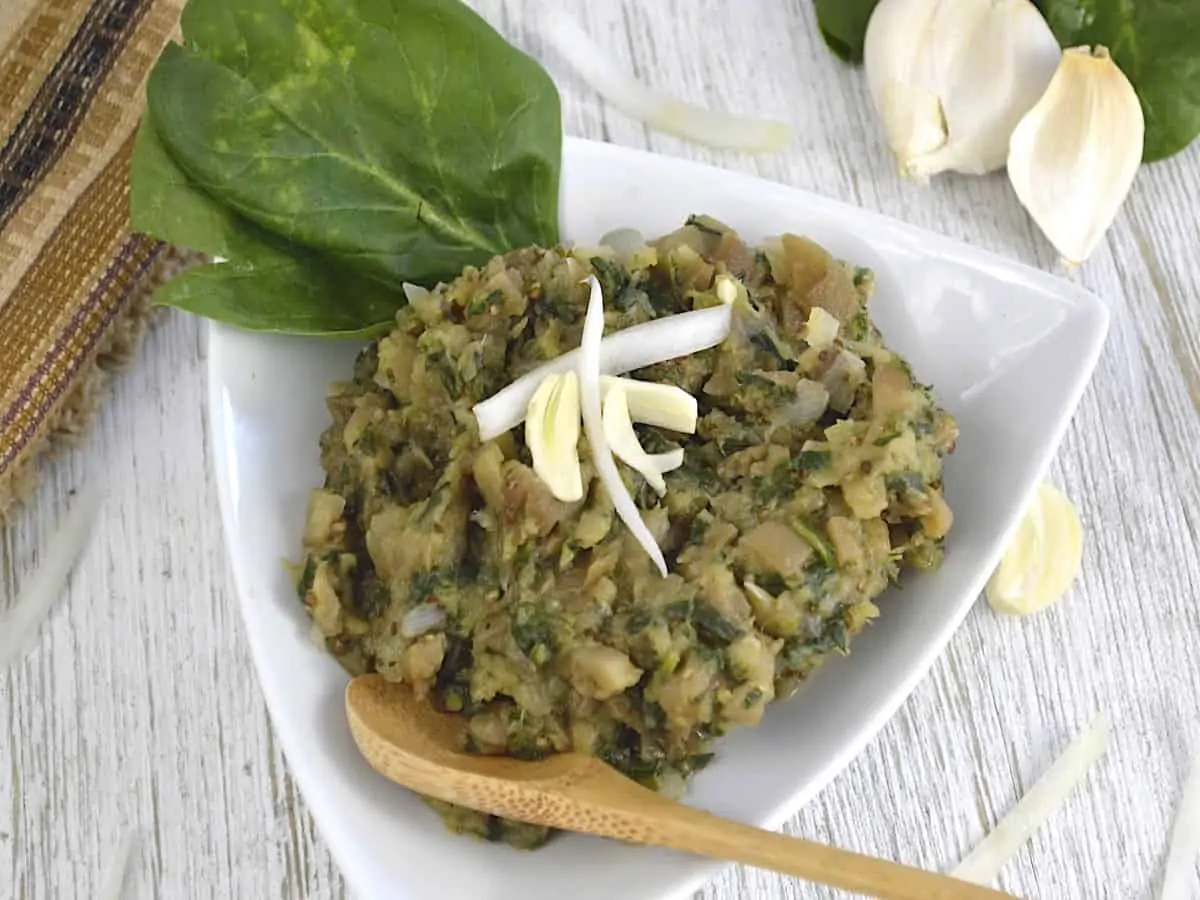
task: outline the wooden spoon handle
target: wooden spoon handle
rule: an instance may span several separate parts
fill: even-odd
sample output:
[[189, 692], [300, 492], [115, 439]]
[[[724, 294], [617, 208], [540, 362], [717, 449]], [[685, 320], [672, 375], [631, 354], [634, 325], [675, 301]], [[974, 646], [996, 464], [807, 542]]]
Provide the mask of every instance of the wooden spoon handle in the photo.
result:
[[[940, 874], [806, 840], [748, 826], [681, 805], [661, 819], [660, 845], [725, 860], [731, 860], [800, 877], [810, 881], [889, 900], [1012, 900], [1011, 895]], [[650, 810], [642, 809], [639, 814], [643, 816]]]
[[[544, 823], [638, 843], [655, 845], [786, 873], [818, 883], [889, 900], [1012, 900], [1012, 895], [943, 875], [738, 823], [668, 799], [611, 771], [597, 761], [588, 760], [588, 774], [558, 784], [543, 810], [552, 814], [538, 818]], [[562, 798], [570, 798], [570, 806], [560, 806]], [[566, 814], [555, 816], [556, 807]]]

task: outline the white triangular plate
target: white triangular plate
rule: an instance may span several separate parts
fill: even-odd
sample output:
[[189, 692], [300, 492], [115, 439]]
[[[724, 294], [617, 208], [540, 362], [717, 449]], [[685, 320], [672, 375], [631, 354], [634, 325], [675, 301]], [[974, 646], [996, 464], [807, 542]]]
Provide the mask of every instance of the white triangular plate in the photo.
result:
[[[944, 565], [935, 573], [907, 580], [902, 603], [881, 599], [882, 616], [855, 642], [851, 656], [828, 662], [795, 697], [772, 708], [761, 727], [733, 734], [717, 744], [718, 759], [694, 781], [687, 802], [747, 822], [776, 828], [836, 774], [875, 735], [930, 667], [977, 597], [1031, 493], [1047, 468], [1098, 358], [1107, 329], [1108, 311], [1095, 297], [1070, 283], [931, 233], [827, 199], [728, 171], [608, 145], [569, 139], [565, 144], [561, 196], [563, 238], [592, 243], [608, 230], [628, 225], [652, 236], [677, 228], [689, 213], [708, 213], [736, 228], [749, 242], [788, 230], [810, 235], [837, 255], [875, 270], [878, 286], [872, 311], [889, 344], [902, 353], [958, 419], [962, 438], [945, 471], [946, 493], [957, 515]], [[347, 677], [333, 659], [308, 641], [308, 624], [281, 562], [297, 555], [307, 490], [322, 483], [316, 441], [329, 420], [323, 400], [327, 382], [348, 376], [356, 347], [340, 342], [258, 336], [214, 326], [210, 331], [209, 361], [212, 438], [226, 537], [252, 653], [273, 721], [292, 770], [329, 846], [358, 900], [443, 897], [476, 900], [684, 898], [715, 872], [718, 865], [680, 854], [567, 835], [532, 854], [448, 834], [428, 807], [371, 771], [357, 753], [346, 728], [342, 700]]]

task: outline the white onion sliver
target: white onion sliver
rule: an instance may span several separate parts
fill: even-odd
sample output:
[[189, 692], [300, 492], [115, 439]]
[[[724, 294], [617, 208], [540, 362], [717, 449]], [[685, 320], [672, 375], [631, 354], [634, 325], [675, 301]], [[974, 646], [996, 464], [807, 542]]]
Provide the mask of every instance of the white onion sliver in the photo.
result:
[[1172, 833], [1164, 875], [1160, 900], [1190, 900], [1193, 896], [1193, 876], [1197, 859], [1200, 854], [1200, 755], [1192, 763], [1192, 770], [1184, 787], [1177, 811]]
[[108, 864], [101, 879], [100, 888], [96, 896], [96, 900], [121, 900], [136, 836], [134, 830], [129, 830], [123, 836]]
[[581, 408], [584, 426], [596, 470], [619, 516], [652, 559], [663, 576], [668, 573], [662, 552], [642, 517], [621, 478], [603, 429], [600, 382], [604, 318], [602, 291], [599, 282], [593, 275], [588, 280], [591, 291], [579, 351], [579, 371]]
[[627, 394], [621, 387], [615, 387], [607, 391], [602, 401], [602, 421], [605, 434], [613, 453], [627, 465], [639, 473], [660, 497], [666, 494], [666, 486], [662, 471], [657, 460], [645, 451], [636, 435], [630, 415]]
[[[600, 374], [619, 375], [665, 361], [688, 356], [719, 344], [728, 336], [731, 318], [730, 307], [722, 305], [655, 319], [617, 332], [603, 339], [600, 352]], [[579, 368], [581, 351], [577, 349], [564, 354], [525, 374], [491, 397], [473, 407], [478, 423], [481, 442], [492, 440], [523, 422], [530, 399], [546, 376]]]
[[45, 545], [40, 566], [30, 577], [15, 603], [5, 615], [0, 615], [0, 670], [16, 663], [29, 651], [39, 630], [63, 592], [70, 573], [81, 556], [93, 533], [102, 498], [101, 490], [93, 485], [83, 487], [58, 530]]
[[660, 472], [665, 474], [678, 469], [683, 465], [684, 457], [684, 452], [683, 448], [677, 448], [658, 454], [652, 454], [649, 458], [657, 467]]
[[694, 396], [676, 385], [639, 381], [635, 379], [606, 375], [601, 378], [602, 402], [613, 387], [620, 387], [625, 394], [630, 418], [634, 422], [687, 434], [694, 434], [698, 423], [698, 404]]
[[650, 88], [619, 68], [605, 51], [569, 16], [553, 8], [548, 8], [543, 19], [544, 35], [550, 45], [571, 65], [582, 80], [621, 112], [658, 130], [711, 147], [749, 152], [775, 152], [792, 140], [792, 128], [783, 122], [716, 112], [700, 106], [683, 102]]
[[1071, 791], [1084, 777], [1109, 744], [1111, 729], [1108, 713], [1100, 712], [1085, 730], [1077, 736], [1053, 764], [997, 825], [968, 855], [951, 874], [955, 878], [981, 885], [991, 885], [1003, 867], [1029, 838], [1063, 803]]

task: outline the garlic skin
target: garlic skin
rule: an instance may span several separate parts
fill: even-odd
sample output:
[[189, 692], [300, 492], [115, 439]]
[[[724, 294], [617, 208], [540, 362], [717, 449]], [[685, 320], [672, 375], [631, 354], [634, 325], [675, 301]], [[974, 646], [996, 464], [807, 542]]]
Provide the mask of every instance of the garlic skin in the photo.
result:
[[1052, 30], [1030, 0], [881, 0], [871, 16], [865, 36], [864, 63], [871, 95], [902, 173], [922, 181], [940, 172], [951, 171], [967, 174], [984, 174], [1004, 167], [1013, 128], [1046, 90], [1062, 55]]
[[1060, 491], [1048, 484], [1042, 484], [986, 587], [985, 594], [990, 605], [998, 612], [1018, 616], [1031, 614], [1052, 605], [1064, 595], [1077, 575], [1082, 563], [1082, 529], [1078, 514], [1071, 502]]
[[1103, 46], [1068, 48], [1043, 98], [1024, 116], [1012, 134], [1008, 159], [1008, 176], [1019, 199], [1068, 265], [1079, 265], [1094, 251], [1126, 198], [1142, 160], [1145, 130], [1144, 113], [1134, 88]]

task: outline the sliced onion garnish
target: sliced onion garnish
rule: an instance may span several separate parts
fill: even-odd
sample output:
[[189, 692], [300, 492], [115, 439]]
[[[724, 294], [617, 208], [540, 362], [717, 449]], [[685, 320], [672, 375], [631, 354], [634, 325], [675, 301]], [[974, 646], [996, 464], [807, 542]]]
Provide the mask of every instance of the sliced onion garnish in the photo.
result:
[[956, 878], [981, 885], [990, 885], [1005, 865], [1037, 829], [1060, 807], [1072, 790], [1084, 777], [1109, 744], [1111, 727], [1108, 715], [1101, 711], [1081, 734], [1077, 736], [1053, 764], [997, 825], [968, 855], [951, 874]]
[[642, 446], [634, 430], [625, 389], [618, 385], [605, 392], [602, 405], [602, 422], [605, 435], [615, 456], [639, 473], [660, 497], [666, 494], [666, 486], [663, 473], [679, 468], [683, 463], [683, 449], [655, 455], [648, 454]]
[[30, 650], [38, 632], [64, 591], [69, 576], [92, 536], [102, 501], [101, 491], [96, 486], [85, 486], [77, 495], [61, 526], [45, 546], [40, 566], [30, 577], [15, 603], [6, 614], [0, 616], [0, 670], [16, 663]]
[[122, 837], [107, 865], [102, 876], [99, 890], [96, 895], [96, 900], [120, 900], [124, 893], [124, 887], [135, 840], [136, 834], [133, 830], [129, 830]]
[[603, 49], [569, 16], [557, 10], [548, 8], [543, 19], [544, 35], [548, 42], [574, 69], [584, 82], [624, 114], [666, 133], [715, 148], [764, 153], [777, 151], [792, 139], [792, 128], [783, 122], [721, 113], [681, 101], [648, 87], [621, 69]]
[[604, 432], [600, 385], [604, 321], [603, 298], [601, 286], [595, 276], [589, 276], [590, 294], [579, 351], [579, 373], [581, 406], [584, 428], [597, 472], [619, 516], [648, 554], [664, 577], [668, 572], [662, 552], [642, 517], [633, 499], [624, 485]]
[[[620, 375], [658, 363], [690, 355], [720, 344], [728, 336], [731, 318], [731, 307], [722, 305], [655, 319], [617, 332], [603, 339], [600, 351], [600, 374]], [[547, 375], [579, 369], [581, 351], [577, 349], [561, 355], [519, 378], [491, 397], [474, 406], [482, 443], [494, 439], [523, 422], [530, 399]]]
[[633, 422], [652, 426], [687, 434], [695, 434], [698, 420], [698, 406], [696, 398], [678, 386], [613, 376], [601, 376], [602, 401], [613, 388], [620, 388], [625, 395], [628, 414]]
[[1164, 875], [1160, 900], [1189, 900], [1194, 897], [1193, 879], [1197, 858], [1200, 854], [1200, 755], [1192, 763], [1192, 769], [1184, 788], [1178, 807], [1172, 833]]

